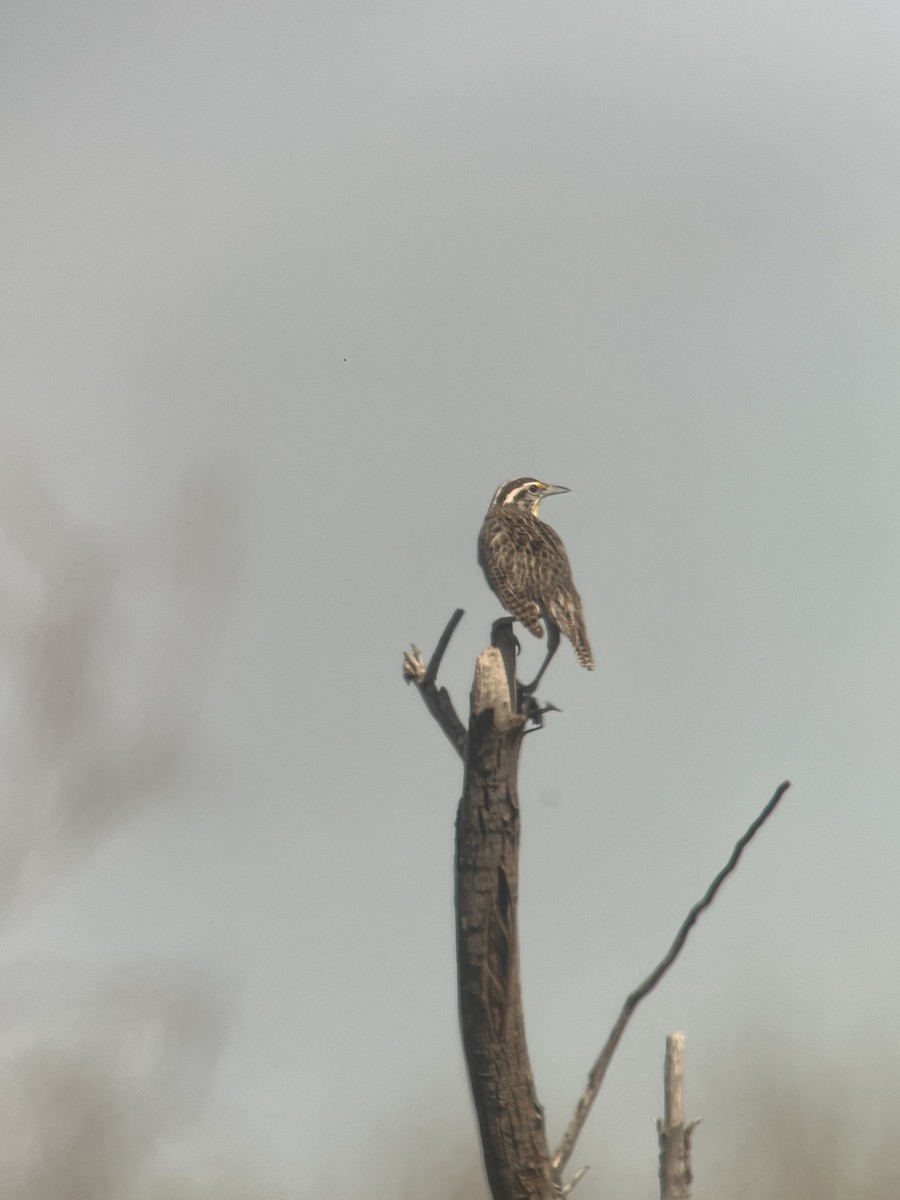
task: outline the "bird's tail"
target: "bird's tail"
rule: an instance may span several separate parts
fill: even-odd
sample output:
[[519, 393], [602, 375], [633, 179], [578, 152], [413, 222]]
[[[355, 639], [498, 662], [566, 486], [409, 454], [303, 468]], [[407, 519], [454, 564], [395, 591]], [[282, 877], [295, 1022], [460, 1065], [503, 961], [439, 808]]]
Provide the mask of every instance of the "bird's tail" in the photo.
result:
[[573, 631], [573, 635], [571, 638], [572, 644], [579, 662], [585, 668], [589, 670], [593, 670], [595, 665], [592, 652], [583, 623], [579, 622], [577, 626]]
[[570, 641], [580, 664], [586, 669], [593, 670], [595, 663], [586, 630], [580, 598], [575, 594], [570, 593], [559, 597], [559, 602], [550, 609], [550, 617]]

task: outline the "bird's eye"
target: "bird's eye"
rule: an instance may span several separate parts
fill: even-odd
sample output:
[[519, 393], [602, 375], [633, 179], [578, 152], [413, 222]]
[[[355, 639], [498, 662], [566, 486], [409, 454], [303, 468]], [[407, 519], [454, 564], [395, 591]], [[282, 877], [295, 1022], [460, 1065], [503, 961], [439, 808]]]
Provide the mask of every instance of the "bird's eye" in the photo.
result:
[[532, 495], [538, 494], [540, 488], [538, 484], [532, 483], [534, 484], [529, 485], [528, 490]]

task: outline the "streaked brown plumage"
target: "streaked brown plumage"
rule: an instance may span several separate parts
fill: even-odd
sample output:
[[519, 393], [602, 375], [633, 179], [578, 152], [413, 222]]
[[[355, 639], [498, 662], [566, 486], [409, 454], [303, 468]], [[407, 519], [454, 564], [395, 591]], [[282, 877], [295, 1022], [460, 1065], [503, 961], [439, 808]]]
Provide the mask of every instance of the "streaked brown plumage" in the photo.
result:
[[542, 620], [547, 624], [548, 650], [542, 667], [529, 689], [535, 689], [558, 646], [560, 632], [569, 639], [581, 664], [588, 669], [593, 669], [594, 661], [586, 633], [582, 603], [573, 581], [567, 554], [558, 534], [537, 516], [541, 500], [546, 496], [568, 492], [567, 488], [547, 484], [529, 477], [521, 477], [502, 484], [495, 493], [483, 523], [479, 539], [478, 558], [490, 586], [506, 609], [536, 637], [543, 637]]

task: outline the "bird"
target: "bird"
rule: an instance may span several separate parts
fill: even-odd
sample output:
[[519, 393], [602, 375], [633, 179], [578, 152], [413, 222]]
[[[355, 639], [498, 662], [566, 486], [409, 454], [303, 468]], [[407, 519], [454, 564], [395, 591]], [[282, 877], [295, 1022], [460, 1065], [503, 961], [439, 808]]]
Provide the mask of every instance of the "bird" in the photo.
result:
[[595, 665], [586, 630], [582, 602], [574, 583], [567, 553], [559, 535], [539, 517], [540, 504], [546, 497], [569, 492], [570, 488], [545, 483], [532, 477], [520, 477], [502, 483], [495, 491], [480, 531], [478, 546], [478, 559], [490, 587], [507, 611], [536, 637], [543, 638], [542, 620], [546, 624], [548, 637], [547, 654], [535, 679], [523, 690], [530, 695], [534, 692], [558, 647], [561, 633], [568, 638], [581, 665], [591, 671]]

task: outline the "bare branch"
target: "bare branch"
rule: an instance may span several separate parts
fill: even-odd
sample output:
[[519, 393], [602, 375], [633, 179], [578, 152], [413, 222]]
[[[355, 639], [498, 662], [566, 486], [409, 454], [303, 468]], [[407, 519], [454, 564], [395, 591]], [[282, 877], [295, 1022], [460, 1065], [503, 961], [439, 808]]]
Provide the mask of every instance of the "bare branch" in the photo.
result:
[[407, 683], [415, 683], [427, 707], [461, 758], [465, 759], [467, 739], [466, 729], [456, 712], [446, 688], [438, 689], [435, 682], [441, 661], [456, 628], [465, 611], [459, 608], [452, 615], [443, 632], [427, 667], [421, 652], [414, 644], [404, 655], [403, 675]]
[[423, 684], [428, 685], [434, 684], [444, 654], [455, 630], [464, 614], [464, 609], [457, 608], [448, 622], [439, 640], [428, 666]]
[[589, 1170], [589, 1166], [586, 1165], [579, 1169], [569, 1183], [560, 1188], [560, 1197], [565, 1197], [569, 1195]]
[[727, 863], [712, 881], [703, 897], [690, 910], [680, 928], [668, 952], [653, 971], [627, 998], [606, 1043], [591, 1070], [586, 1088], [578, 1102], [575, 1113], [552, 1160], [552, 1168], [556, 1179], [566, 1165], [601, 1086], [610, 1062], [630, 1018], [640, 1002], [653, 990], [678, 956], [686, 941], [688, 934], [702, 912], [711, 904], [724, 881], [735, 868], [745, 848], [775, 809], [790, 786], [789, 780], [781, 784], [765, 807], [736, 844]]

